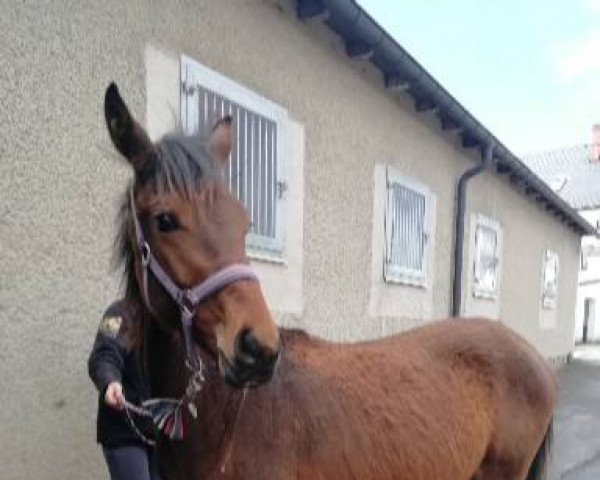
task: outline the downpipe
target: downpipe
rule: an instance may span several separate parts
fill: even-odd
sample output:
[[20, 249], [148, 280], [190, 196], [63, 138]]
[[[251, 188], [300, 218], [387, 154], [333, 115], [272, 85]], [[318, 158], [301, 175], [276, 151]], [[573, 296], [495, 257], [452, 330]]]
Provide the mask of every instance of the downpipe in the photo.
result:
[[453, 286], [452, 309], [452, 317], [460, 317], [462, 296], [463, 247], [464, 243], [464, 231], [467, 189], [468, 183], [470, 179], [476, 176], [492, 164], [494, 147], [493, 143], [488, 143], [482, 153], [482, 159], [477, 165], [464, 172], [459, 178], [457, 188], [457, 196], [455, 224], [454, 249], [454, 273]]

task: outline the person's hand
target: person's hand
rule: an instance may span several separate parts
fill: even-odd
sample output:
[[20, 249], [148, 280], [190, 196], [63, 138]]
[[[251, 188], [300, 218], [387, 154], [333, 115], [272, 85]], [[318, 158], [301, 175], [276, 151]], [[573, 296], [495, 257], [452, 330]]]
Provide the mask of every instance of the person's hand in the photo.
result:
[[114, 381], [109, 384], [106, 390], [104, 398], [106, 404], [115, 409], [120, 410], [124, 409], [125, 402], [125, 398], [122, 391], [122, 386], [120, 382]]

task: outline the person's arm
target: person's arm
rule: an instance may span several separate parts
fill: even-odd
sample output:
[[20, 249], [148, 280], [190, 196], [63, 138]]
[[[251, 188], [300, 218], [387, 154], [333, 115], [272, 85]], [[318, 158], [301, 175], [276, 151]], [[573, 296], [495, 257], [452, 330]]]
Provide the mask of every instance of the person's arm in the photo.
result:
[[125, 362], [125, 358], [128, 353], [124, 345], [122, 330], [124, 319], [123, 312], [116, 303], [106, 311], [101, 321], [88, 362], [88, 373], [105, 402], [113, 408], [122, 408], [124, 403], [121, 381], [121, 377]]

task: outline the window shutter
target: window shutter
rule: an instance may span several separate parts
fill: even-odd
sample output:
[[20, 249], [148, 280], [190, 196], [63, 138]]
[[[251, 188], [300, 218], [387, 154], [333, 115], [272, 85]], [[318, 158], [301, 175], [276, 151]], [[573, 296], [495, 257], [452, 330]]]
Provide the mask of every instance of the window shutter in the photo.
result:
[[249, 213], [252, 222], [251, 233], [255, 238], [262, 237], [273, 240], [276, 238], [277, 167], [277, 127], [276, 123], [206, 88], [199, 87], [199, 131], [209, 131], [218, 119], [230, 114], [233, 118], [235, 147], [232, 151], [228, 168], [225, 173], [227, 181], [232, 191], [244, 205]]
[[428, 210], [428, 193], [427, 189], [397, 175], [388, 173], [388, 196], [385, 228], [386, 232], [385, 272], [386, 280], [411, 282], [411, 281], [421, 282], [425, 279], [426, 271], [426, 257], [428, 236], [427, 232]]

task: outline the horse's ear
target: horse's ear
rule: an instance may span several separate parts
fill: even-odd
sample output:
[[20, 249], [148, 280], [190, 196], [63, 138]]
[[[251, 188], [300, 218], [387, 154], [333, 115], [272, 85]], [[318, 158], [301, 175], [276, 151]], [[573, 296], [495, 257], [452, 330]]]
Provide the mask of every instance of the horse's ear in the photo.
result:
[[213, 157], [220, 165], [224, 165], [228, 160], [232, 147], [233, 140], [232, 137], [232, 116], [226, 116], [219, 120], [214, 126], [208, 142], [210, 152]]
[[148, 158], [148, 154], [153, 151], [153, 146], [145, 131], [132, 117], [126, 105], [122, 99], [115, 83], [111, 83], [108, 87], [105, 94], [104, 108], [107, 127], [111, 138], [116, 148], [124, 157], [128, 159], [136, 171], [141, 169]]

